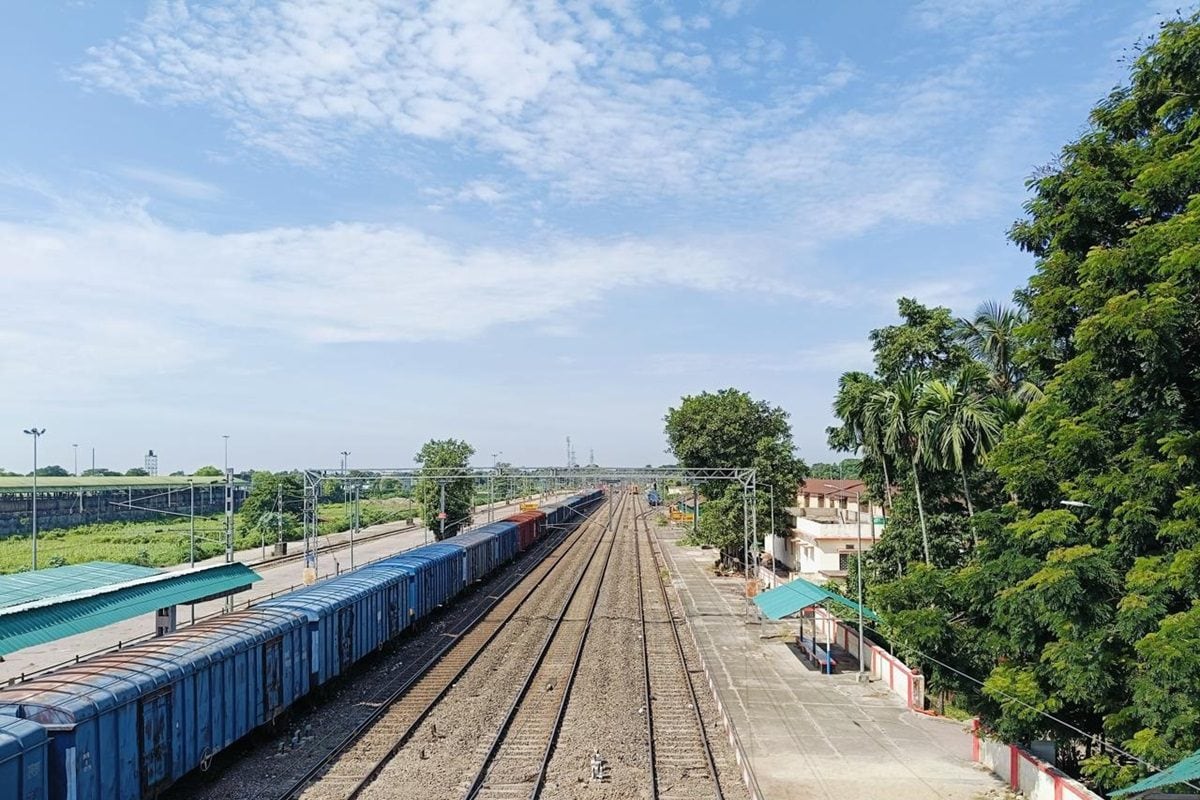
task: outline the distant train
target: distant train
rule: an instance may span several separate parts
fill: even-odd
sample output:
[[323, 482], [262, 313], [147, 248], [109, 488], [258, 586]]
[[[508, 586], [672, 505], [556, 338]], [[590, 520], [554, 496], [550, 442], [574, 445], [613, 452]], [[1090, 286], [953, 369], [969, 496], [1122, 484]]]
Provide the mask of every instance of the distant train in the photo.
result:
[[589, 491], [536, 511], [525, 511], [468, 533], [402, 553], [294, 592], [113, 653], [105, 654], [0, 691], [0, 798], [18, 800], [148, 800], [258, 727], [270, 723], [296, 702], [434, 613], [438, 608], [527, 549], [550, 528], [573, 528], [604, 499], [603, 492]]

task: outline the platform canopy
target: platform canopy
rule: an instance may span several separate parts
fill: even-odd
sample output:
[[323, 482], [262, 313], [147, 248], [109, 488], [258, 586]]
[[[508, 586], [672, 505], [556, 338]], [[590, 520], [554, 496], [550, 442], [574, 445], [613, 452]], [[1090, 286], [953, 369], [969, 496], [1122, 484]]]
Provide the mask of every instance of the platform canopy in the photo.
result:
[[128, 565], [94, 562], [86, 564], [0, 576], [0, 655], [87, 631], [175, 605], [193, 603], [224, 596], [246, 589], [262, 577], [243, 564], [231, 563], [178, 571], [164, 571]]
[[1113, 797], [1135, 794], [1140, 794], [1148, 791], [1186, 782], [1200, 783], [1200, 750], [1168, 768], [1145, 778], [1130, 786], [1110, 792]]
[[[860, 608], [859, 604], [835, 592], [828, 590], [798, 576], [790, 581], [756, 596], [753, 601], [769, 619], [782, 619], [807, 608], [827, 602], [832, 602], [849, 609], [857, 614]], [[878, 616], [863, 605], [862, 610], [864, 617], [878, 621]]]

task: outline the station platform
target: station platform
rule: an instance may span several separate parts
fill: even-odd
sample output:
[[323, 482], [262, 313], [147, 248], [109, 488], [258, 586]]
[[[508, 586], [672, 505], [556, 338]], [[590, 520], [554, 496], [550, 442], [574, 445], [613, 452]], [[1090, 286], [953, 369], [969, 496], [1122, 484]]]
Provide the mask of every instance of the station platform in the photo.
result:
[[686, 615], [722, 704], [738, 735], [763, 797], [767, 800], [975, 800], [1010, 796], [1001, 782], [971, 761], [971, 743], [966, 724], [914, 713], [883, 687], [857, 683], [852, 658], [842, 661], [844, 672], [826, 676], [804, 661], [793, 644], [796, 622], [761, 623], [752, 615], [742, 579], [716, 577], [711, 569], [717, 552], [679, 545], [680, 530], [654, 526], [673, 582], [685, 606]]
[[[120, 643], [125, 644], [152, 636], [155, 629], [155, 614], [149, 613], [43, 644], [34, 645], [6, 655], [0, 665], [0, 686], [52, 667], [114, 648]], [[233, 601], [236, 609], [245, 608], [247, 602], [286, 592], [303, 585], [304, 561], [294, 559], [282, 561], [271, 558], [269, 545], [265, 557], [263, 548], [236, 551], [233, 560], [251, 567], [262, 577], [251, 590], [235, 595]], [[418, 526], [366, 541], [355, 541], [354, 562], [357, 566], [413, 548], [433, 540], [432, 533]], [[321, 551], [318, 568], [321, 577], [350, 569], [349, 532], [342, 532], [321, 537]], [[223, 611], [226, 601], [218, 599], [194, 605], [194, 618], [198, 620]], [[177, 624], [181, 629], [192, 622], [192, 606], [178, 606]], [[518, 503], [495, 507], [494, 518], [500, 519], [520, 510]], [[361, 528], [359, 538], [397, 527], [396, 523]], [[224, 563], [224, 556], [195, 562], [198, 567]], [[487, 521], [487, 509], [476, 509], [475, 524], [481, 524]], [[168, 568], [173, 571], [186, 571], [191, 567], [187, 563]], [[551, 497], [539, 500], [542, 505], [553, 501]], [[290, 542], [290, 548], [302, 547], [302, 543]]]

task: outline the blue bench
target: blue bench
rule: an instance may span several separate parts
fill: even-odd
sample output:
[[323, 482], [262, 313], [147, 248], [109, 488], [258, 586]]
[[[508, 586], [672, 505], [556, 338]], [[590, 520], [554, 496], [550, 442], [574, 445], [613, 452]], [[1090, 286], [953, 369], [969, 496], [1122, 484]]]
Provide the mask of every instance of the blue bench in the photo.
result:
[[832, 655], [814, 641], [811, 637], [803, 636], [798, 636], [798, 643], [799, 646], [808, 658], [820, 666], [823, 671], [830, 673], [835, 671], [837, 667], [837, 662]]

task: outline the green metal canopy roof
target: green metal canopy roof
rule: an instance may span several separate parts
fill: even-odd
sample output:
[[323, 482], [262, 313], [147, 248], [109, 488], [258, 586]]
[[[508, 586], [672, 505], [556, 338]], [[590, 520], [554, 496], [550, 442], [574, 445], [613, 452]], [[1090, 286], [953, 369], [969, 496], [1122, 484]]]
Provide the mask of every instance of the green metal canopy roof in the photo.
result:
[[21, 605], [43, 599], [127, 582], [161, 573], [160, 569], [127, 564], [95, 561], [81, 564], [16, 573], [0, 575], [0, 609]]
[[[802, 578], [797, 577], [789, 582], [756, 596], [753, 601], [769, 619], [781, 619], [796, 613], [806, 608], [828, 601], [832, 601], [857, 613], [860, 608], [859, 604]], [[864, 606], [862, 610], [865, 617], [878, 621], [878, 616]]]
[[1130, 786], [1109, 793], [1114, 797], [1140, 793], [1172, 785], [1191, 781], [1200, 782], [1200, 750], [1191, 755], [1167, 769], [1147, 777]]
[[40, 599], [0, 609], [0, 655], [94, 629], [173, 605], [197, 602], [243, 590], [262, 578], [242, 563], [230, 563], [184, 571], [160, 572], [150, 575]]

